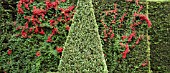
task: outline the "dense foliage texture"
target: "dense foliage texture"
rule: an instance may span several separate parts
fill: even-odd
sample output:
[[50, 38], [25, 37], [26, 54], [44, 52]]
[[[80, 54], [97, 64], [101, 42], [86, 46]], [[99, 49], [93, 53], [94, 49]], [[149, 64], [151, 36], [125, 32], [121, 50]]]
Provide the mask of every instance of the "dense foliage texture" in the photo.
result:
[[[169, 24], [170, 17], [169, 13], [170, 5], [167, 0], [150, 0], [148, 9], [146, 9], [146, 0], [92, 0], [94, 12], [95, 15], [99, 33], [106, 62], [108, 71], [110, 73], [127, 73], [125, 72], [134, 73], [146, 73], [151, 70], [155, 73], [169, 73], [170, 67], [170, 50], [169, 52], [170, 45], [169, 41], [170, 37], [169, 32], [170, 22]], [[71, 25], [72, 23], [72, 18], [74, 11], [68, 13], [69, 9], [74, 7], [73, 3], [76, 6], [78, 0], [69, 0], [70, 4], [67, 0], [1, 0], [0, 3], [0, 57], [0, 73], [11, 73], [28, 72], [32, 73], [51, 72], [57, 72], [59, 63], [63, 49], [63, 47]], [[134, 12], [138, 12], [139, 8], [140, 10], [139, 14], [146, 14], [148, 10], [149, 18], [143, 18], [146, 20], [151, 20], [152, 24], [151, 29], [146, 27], [149, 22], [141, 21], [138, 16], [134, 22], [143, 22], [139, 26], [135, 27], [136, 31], [136, 37], [133, 36], [130, 42], [128, 42], [128, 37], [132, 32], [129, 26], [132, 21]], [[147, 43], [148, 38], [146, 38], [148, 29], [149, 29], [150, 40], [151, 44], [150, 50], [146, 48], [150, 46]], [[29, 28], [33, 28], [32, 32], [28, 33]], [[34, 21], [37, 26], [32, 25]], [[33, 15], [35, 15], [33, 22], [32, 19]], [[34, 31], [35, 28], [38, 28], [38, 31]], [[151, 56], [151, 64], [149, 64], [150, 60], [149, 59]], [[44, 9], [48, 11], [43, 13], [43, 12]], [[141, 34], [142, 39], [138, 38]], [[28, 23], [28, 29], [25, 29], [23, 28], [27, 28], [27, 23]], [[155, 1], [163, 1], [161, 2], [153, 2]], [[58, 33], [55, 32], [58, 28]], [[77, 35], [78, 30], [77, 32], [73, 35]], [[77, 20], [83, 20], [79, 19], [77, 16]], [[19, 1], [25, 1], [23, 2], [17, 2]], [[129, 49], [125, 50], [127, 49], [129, 45]], [[54, 30], [52, 29], [57, 28]], [[41, 24], [38, 23], [41, 22]], [[82, 42], [77, 43], [83, 43]]]
[[[29, 0], [31, 1], [20, 0], [17, 4], [17, 17], [16, 22], [15, 20], [13, 24], [9, 22], [13, 22], [8, 20], [8, 18], [4, 19], [2, 25], [0, 26], [2, 30], [0, 40], [1, 38], [0, 45], [0, 56], [0, 70], [3, 72], [11, 73], [12, 72], [16, 73], [23, 72], [30, 72], [34, 73], [41, 72], [47, 72], [51, 71], [52, 72], [56, 72], [58, 67], [58, 65], [63, 48], [63, 46], [71, 24], [71, 19], [73, 15], [73, 12], [74, 6], [69, 6], [67, 5], [69, 4], [64, 1], [57, 1], [59, 0], [53, 1], [47, 1]], [[10, 15], [9, 16], [9, 18], [13, 18]], [[0, 12], [6, 12], [4, 11], [0, 10], [2, 11]]]
[[[102, 40], [103, 48], [105, 55], [107, 65], [109, 73], [128, 72], [132, 73], [139, 72], [146, 72], [149, 70], [148, 65], [149, 60], [148, 59], [147, 54], [146, 32], [149, 26], [145, 21], [142, 21], [140, 17], [135, 17], [135, 12], [137, 12], [137, 14], [141, 14], [141, 15], [145, 14], [145, 10], [146, 10], [145, 6], [147, 5], [143, 4], [139, 4], [139, 2], [137, 2], [131, 1], [133, 2], [122, 1], [112, 0], [114, 1], [106, 0], [101, 1], [95, 0], [93, 1], [95, 12], [96, 18], [97, 24], [98, 22], [100, 36]], [[134, 21], [132, 20], [135, 18], [136, 18]], [[133, 25], [137, 25], [138, 26], [133, 26]], [[134, 27], [135, 29], [131, 28]]]
[[170, 50], [169, 52], [170, 46], [170, 33], [169, 35], [170, 29], [170, 2], [150, 2], [149, 5], [149, 16], [152, 21], [153, 25], [154, 24], [149, 33], [150, 36], [151, 34], [151, 68], [153, 72], [154, 73], [167, 73], [165, 72], [169, 73], [170, 71]]
[[92, 2], [92, 0], [79, 0], [77, 3], [76, 13], [73, 19], [73, 23], [69, 32], [64, 48], [62, 56], [59, 67], [58, 66], [59, 73], [70, 73], [74, 72], [79, 73], [91, 73], [95, 72], [100, 73], [100, 72], [105, 73], [107, 73], [107, 67], [105, 61], [103, 52], [100, 37], [98, 31], [98, 27], [95, 19], [93, 7]]

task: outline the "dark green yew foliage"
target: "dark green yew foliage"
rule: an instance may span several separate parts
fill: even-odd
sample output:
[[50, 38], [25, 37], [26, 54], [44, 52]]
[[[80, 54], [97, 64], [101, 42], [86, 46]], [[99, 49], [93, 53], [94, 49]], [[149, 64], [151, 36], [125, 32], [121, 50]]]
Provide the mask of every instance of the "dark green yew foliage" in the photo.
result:
[[58, 66], [59, 73], [70, 73], [74, 72], [81, 73], [83, 72], [88, 73], [86, 72], [90, 73], [94, 72], [99, 73], [99, 72], [103, 73], [107, 73], [107, 69], [106, 65], [102, 48], [100, 37], [98, 31], [98, 27], [95, 18], [92, 2], [91, 0], [79, 0], [77, 4], [76, 12], [75, 15], [73, 19], [73, 23], [70, 30], [68, 35], [67, 38], [64, 48], [61, 61], [60, 60], [59, 68]]
[[149, 5], [149, 16], [152, 21], [153, 25], [149, 33], [151, 36], [151, 68], [153, 72], [154, 73], [169, 73], [170, 71], [170, 50], [169, 52], [170, 46], [170, 33], [169, 35], [170, 29], [169, 31], [170, 25], [170, 2], [150, 2]]

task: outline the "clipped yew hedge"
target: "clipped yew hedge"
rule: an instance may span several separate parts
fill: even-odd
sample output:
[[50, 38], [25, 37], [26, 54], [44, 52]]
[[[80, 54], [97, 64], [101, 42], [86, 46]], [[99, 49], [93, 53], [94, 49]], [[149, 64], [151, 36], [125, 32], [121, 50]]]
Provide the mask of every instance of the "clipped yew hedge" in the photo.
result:
[[170, 2], [150, 2], [149, 5], [149, 16], [152, 21], [153, 25], [149, 33], [150, 36], [151, 34], [151, 68], [153, 72], [154, 73], [169, 73], [170, 71], [170, 50], [169, 52], [170, 46], [170, 34], [169, 36], [170, 29], [169, 31], [170, 25]]
[[[133, 15], [135, 11], [137, 12], [140, 8], [141, 7], [137, 6], [135, 2], [117, 1], [115, 0], [111, 1], [107, 0], [103, 1], [99, 1], [95, 0], [94, 3], [96, 19], [97, 23], [98, 23], [100, 36], [102, 40], [103, 48], [104, 52], [106, 55], [105, 57], [109, 73], [114, 73], [123, 72], [121, 73], [128, 72], [132, 73], [139, 72], [148, 72], [149, 68], [149, 66], [148, 65], [144, 66], [145, 62], [150, 62], [148, 61], [147, 52], [147, 44], [146, 39], [147, 41], [146, 34], [147, 34], [146, 32], [148, 28], [147, 24], [143, 21], [142, 20], [142, 24], [136, 27], [135, 26], [136, 32], [136, 37], [133, 38], [131, 42], [128, 42], [128, 39], [123, 40], [122, 37], [124, 36], [128, 36], [134, 31], [130, 29], [131, 24], [133, 24], [132, 18], [133, 20]], [[125, 59], [123, 58], [123, 54], [120, 53], [124, 52], [125, 49], [126, 48], [121, 46], [122, 43], [125, 44], [129, 43], [128, 44], [130, 51], [127, 55]], [[135, 45], [136, 40], [142, 35], [144, 35], [144, 37], [137, 46], [136, 43]], [[143, 7], [143, 8], [139, 14], [145, 14], [146, 5], [142, 5]], [[116, 9], [115, 6], [117, 3], [117, 15], [114, 13], [109, 12], [109, 11], [114, 10]], [[124, 16], [124, 19], [122, 23], [121, 23], [118, 21]], [[134, 22], [138, 22], [141, 20], [137, 18], [136, 17], [136, 21], [134, 21]], [[123, 16], [126, 12], [127, 14], [128, 15]], [[111, 38], [113, 35], [112, 35], [113, 32], [114, 36], [115, 37]], [[115, 20], [115, 21], [113, 24], [112, 21]], [[106, 13], [108, 10], [108, 13], [107, 15]], [[116, 18], [113, 17], [116, 15]]]
[[[5, 19], [1, 20], [0, 29], [0, 59], [0, 72], [14, 73], [25, 72], [23, 73], [29, 72], [33, 73], [50, 72], [54, 72], [58, 71], [58, 67], [64, 43], [68, 34], [69, 29], [72, 22], [70, 21], [72, 18], [73, 14], [74, 6], [73, 6], [67, 2], [63, 1], [58, 2], [55, 0], [49, 2], [36, 0], [18, 0], [16, 6], [16, 17], [15, 21], [12, 21], [12, 19], [8, 19], [13, 17], [9, 16], [6, 8], [4, 12], [1, 8], [0, 12], [5, 15], [0, 17]], [[7, 14], [8, 18], [4, 17], [7, 17]]]
[[[156, 0], [150, 0], [148, 10], [149, 19], [151, 20], [152, 24], [151, 28], [147, 28], [147, 23], [143, 20], [141, 25], [136, 27], [137, 30], [136, 37], [133, 37], [132, 42], [128, 43], [130, 52], [123, 55], [122, 53], [126, 50], [125, 48], [120, 46], [126, 46], [128, 39], [122, 40], [122, 35], [129, 36], [132, 31], [129, 27], [133, 16], [133, 12], [137, 11], [141, 7], [137, 6], [135, 1], [139, 1], [139, 0], [123, 0], [92, 0], [95, 17], [95, 21], [97, 22], [98, 28], [98, 32], [100, 36], [102, 47], [105, 57], [107, 68], [109, 73], [129, 72], [130, 73], [145, 73], [151, 70], [154, 73], [168, 73], [170, 69], [170, 55], [169, 50], [170, 46], [169, 41], [169, 27], [170, 23], [169, 22], [170, 18], [169, 11], [170, 4], [167, 2], [156, 2], [152, 2]], [[25, 38], [25, 33], [22, 32], [22, 29], [17, 28], [21, 26], [26, 27], [24, 24], [28, 21], [28, 17], [24, 20], [24, 16], [31, 16], [32, 14], [33, 6], [37, 6], [38, 9], [45, 9], [46, 7], [44, 0], [36, 0], [31, 4], [29, 6], [30, 10], [27, 10], [26, 4], [25, 6], [24, 4], [20, 7], [24, 10], [24, 14], [18, 14], [18, 9], [17, 5], [19, 0], [2, 0], [0, 3], [0, 15], [1, 13], [0, 20], [0, 73], [4, 72], [8, 73], [15, 72], [13, 73], [24, 72], [31, 72], [35, 73], [40, 72], [57, 72], [59, 63], [63, 49], [64, 44], [69, 31], [69, 27], [72, 23], [72, 20], [65, 18], [65, 14], [67, 17], [67, 12], [62, 12], [65, 10], [55, 10], [55, 8], [51, 8], [44, 16], [46, 20], [41, 19], [43, 15], [40, 15], [37, 17], [42, 24], [38, 28], [39, 31], [44, 30], [44, 32], [38, 33], [33, 32], [28, 34], [27, 37], [33, 36], [30, 38]], [[62, 0], [65, 3], [61, 3], [58, 8], [62, 8], [64, 9], [71, 5], [76, 4], [73, 6], [76, 6], [78, 0], [69, 0], [70, 3], [66, 3]], [[146, 14], [147, 12], [145, 0], [140, 0], [140, 2], [138, 3], [144, 7], [140, 12], [140, 14]], [[111, 24], [111, 21], [114, 20], [114, 13], [108, 11], [116, 9], [115, 8], [114, 4], [117, 4], [117, 11], [118, 15], [116, 17], [116, 24]], [[54, 27], [58, 28], [58, 33], [50, 38], [48, 38], [52, 33], [52, 29], [54, 29], [50, 24], [55, 25]], [[151, 56], [150, 57], [149, 56], [147, 41], [147, 31], [149, 31], [150, 39], [150, 52]], [[144, 36], [142, 40], [137, 45], [133, 45], [141, 34]], [[59, 15], [63, 15], [60, 23], [57, 19]], [[36, 28], [30, 22], [28, 27]], [[124, 16], [123, 22], [121, 23], [118, 21]], [[135, 22], [140, 21], [139, 16]], [[51, 0], [51, 2], [58, 1], [56, 0]], [[76, 41], [82, 45], [82, 40], [81, 42]], [[78, 18], [74, 20], [83, 20]], [[70, 15], [74, 14], [74, 10]], [[65, 69], [60, 68], [60, 71]], [[67, 22], [64, 20], [71, 20]], [[26, 1], [28, 0], [20, 0], [22, 1]], [[78, 35], [76, 32], [74, 35]], [[86, 51], [85, 49], [81, 52]], [[109, 28], [104, 28], [107, 26]], [[84, 57], [89, 57], [88, 55]], [[150, 61], [148, 59], [151, 57]], [[97, 70], [102, 70], [101, 68]], [[77, 54], [75, 54], [77, 58]], [[104, 62], [100, 62], [101, 64]], [[79, 29], [78, 28], [77, 33]], [[79, 56], [82, 57], [82, 55]], [[151, 64], [148, 63], [151, 62]], [[34, 1], [30, 0], [29, 1]]]
[[70, 30], [68, 35], [67, 38], [62, 55], [62, 56], [59, 67], [58, 66], [59, 73], [75, 73], [73, 72], [80, 73], [90, 73], [95, 72], [100, 73], [107, 73], [107, 67], [105, 61], [103, 52], [100, 37], [98, 31], [98, 27], [96, 22], [93, 8], [92, 1], [93, 0], [79, 0], [77, 3], [76, 13], [74, 17], [73, 18], [73, 23]]

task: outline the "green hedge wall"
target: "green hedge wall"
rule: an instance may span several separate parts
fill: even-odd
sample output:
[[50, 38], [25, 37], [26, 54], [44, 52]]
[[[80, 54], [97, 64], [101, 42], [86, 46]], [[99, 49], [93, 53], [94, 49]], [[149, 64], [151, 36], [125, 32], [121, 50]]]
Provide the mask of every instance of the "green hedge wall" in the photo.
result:
[[[32, 37], [28, 38], [23, 38], [22, 36], [18, 36], [18, 34], [23, 35], [22, 30], [20, 29], [17, 30], [17, 28], [22, 27], [26, 27], [25, 24], [28, 20], [28, 19], [23, 18], [26, 16], [32, 16], [33, 12], [33, 6], [37, 6], [37, 9], [40, 8], [40, 7], [45, 9], [46, 7], [46, 5], [44, 1], [33, 0], [35, 1], [29, 5], [30, 10], [27, 10], [24, 5], [25, 4], [21, 5], [22, 10], [23, 8], [24, 14], [19, 14], [17, 11], [18, 8], [16, 8], [15, 13], [17, 16], [14, 22], [12, 19], [7, 19], [9, 18], [13, 18], [8, 13], [8, 11], [6, 12], [5, 10], [7, 9], [2, 10], [1, 8], [1, 13], [5, 15], [5, 16], [0, 17], [5, 19], [1, 20], [0, 27], [0, 72], [14, 73], [25, 72], [23, 73], [29, 72], [33, 73], [46, 72], [54, 72], [58, 71], [59, 60], [60, 60], [62, 50], [61, 52], [61, 50], [63, 46], [66, 39], [66, 37], [68, 34], [69, 26], [71, 25], [71, 21], [65, 23], [64, 19], [64, 15], [60, 13], [63, 13], [59, 9], [55, 11], [55, 10], [51, 8], [51, 9], [47, 11], [50, 11], [46, 13], [44, 22], [41, 18], [41, 16], [35, 16], [40, 20], [42, 24], [38, 26], [41, 27], [43, 29], [46, 34], [42, 35], [43, 34], [28, 33], [27, 34], [27, 35]], [[61, 17], [62, 15], [61, 21], [58, 21], [58, 24], [55, 26], [60, 34], [57, 34], [52, 37], [52, 42], [47, 42], [48, 37], [52, 32], [51, 30], [54, 28], [50, 27], [50, 23], [49, 20], [53, 19], [56, 21], [60, 14]], [[59, 8], [61, 8], [66, 9], [68, 6], [68, 1], [67, 3], [61, 2], [59, 6]], [[33, 29], [34, 27], [31, 22], [29, 22], [28, 27], [28, 28], [32, 27]], [[56, 14], [57, 16], [52, 17], [51, 14]], [[69, 17], [72, 12], [70, 10]], [[26, 28], [25, 32], [29, 31]], [[7, 15], [8, 15], [8, 18], [5, 18]], [[30, 17], [29, 19], [32, 21]], [[66, 27], [67, 25], [67, 29]]]
[[[131, 20], [133, 16], [132, 16], [134, 11], [138, 11], [139, 7], [138, 6], [137, 7], [135, 3], [136, 2], [115, 1], [104, 0], [102, 1], [94, 0], [94, 3], [93, 1], [95, 11], [96, 19], [97, 23], [99, 27], [99, 31], [102, 41], [104, 52], [106, 55], [106, 61], [109, 73], [126, 72], [134, 73], [137, 72], [148, 72], [149, 69], [148, 66], [142, 67], [141, 64], [146, 61], [148, 60], [147, 53], [147, 46], [146, 35], [147, 27], [145, 23], [138, 27], [137, 28], [137, 36], [139, 36], [141, 34], [145, 35], [144, 39], [140, 42], [140, 44], [135, 46], [135, 48], [132, 48], [133, 44], [131, 43], [129, 43], [130, 49], [130, 53], [128, 54], [126, 59], [122, 59], [122, 55], [120, 54], [123, 50], [125, 48], [123, 48], [118, 44], [121, 42], [126, 43], [126, 41], [122, 41], [121, 38], [122, 35], [128, 35], [132, 32], [129, 28], [130, 24], [131, 24], [130, 20]], [[108, 26], [112, 26], [113, 31], [115, 35], [116, 36], [112, 39], [108, 38], [107, 40], [109, 41], [105, 41], [105, 36], [103, 31], [106, 30], [101, 22], [102, 18], [104, 22], [109, 28], [111, 28]], [[112, 24], [110, 23], [113, 19], [114, 21], [114, 14], [107, 15], [106, 16], [105, 11], [114, 10], [114, 3], [118, 4], [117, 5], [118, 10], [117, 14], [118, 13], [116, 20], [116, 24]], [[127, 16], [125, 17], [125, 21], [122, 23], [123, 27], [121, 28], [117, 27], [120, 25], [119, 20], [123, 15], [126, 11], [127, 12]], [[144, 14], [146, 10], [146, 5], [142, 5], [144, 6], [144, 9], [140, 12]], [[106, 29], [108, 33], [110, 30], [111, 29], [107, 29]], [[136, 37], [135, 39], [137, 39]]]
[[65, 44], [64, 49], [60, 63], [59, 68], [58, 66], [59, 73], [83, 73], [81, 72], [90, 73], [96, 72], [99, 73], [107, 73], [107, 67], [105, 61], [103, 52], [100, 37], [98, 31], [98, 27], [95, 19], [93, 7], [92, 2], [91, 0], [79, 0], [77, 3], [76, 13], [73, 19], [73, 23], [70, 30]]
[[169, 31], [170, 25], [170, 2], [150, 2], [149, 5], [149, 16], [152, 21], [153, 25], [150, 31], [149, 35], [151, 35], [151, 68], [153, 72], [154, 73], [165, 73], [165, 72], [169, 73], [170, 71], [170, 50], [169, 52], [170, 46], [170, 33], [169, 35], [170, 29]]
[[[19, 37], [15, 37], [16, 33], [15, 28], [16, 30], [16, 26], [14, 26], [16, 18], [16, 16], [15, 16], [17, 12], [16, 7], [16, 1], [19, 1], [17, 0], [2, 0], [0, 4], [0, 44], [0, 72], [17, 72], [21, 71], [26, 72], [47, 72], [49, 71], [54, 72], [58, 71], [57, 67], [59, 63], [61, 53], [56, 52], [56, 46], [62, 47], [65, 42], [66, 37], [68, 33], [69, 32], [62, 29], [65, 29], [65, 24], [62, 26], [59, 25], [59, 30], [62, 34], [53, 37], [53, 40], [58, 39], [58, 41], [51, 43], [47, 43], [43, 41], [47, 39], [47, 35], [44, 37], [40, 35], [37, 35], [30, 39], [24, 39]], [[110, 10], [114, 9], [114, 3], [118, 3], [118, 10], [119, 14], [118, 19], [121, 18], [121, 17], [126, 10], [127, 7], [130, 11], [128, 17], [124, 17], [127, 19], [131, 16], [132, 12], [137, 11], [139, 7], [137, 6], [136, 6], [135, 2], [130, 2], [128, 3], [124, 1], [126, 0], [92, 0], [95, 15], [97, 24], [98, 24], [99, 29], [98, 29], [102, 45], [103, 50], [105, 55], [106, 62], [108, 71], [111, 73], [116, 72], [143, 72], [147, 72], [149, 68], [148, 66], [142, 67], [141, 65], [144, 61], [148, 59], [146, 50], [147, 46], [146, 34], [145, 35], [145, 39], [140, 42], [140, 44], [133, 49], [130, 49], [130, 53], [127, 55], [126, 59], [122, 59], [122, 55], [120, 53], [125, 50], [119, 46], [120, 38], [119, 34], [124, 33], [124, 31], [122, 30], [128, 30], [128, 29], [121, 29], [114, 26], [113, 27], [114, 33], [117, 33], [111, 41], [108, 37], [108, 42], [104, 41], [104, 31], [103, 33], [104, 27], [102, 23], [101, 24], [101, 19], [103, 19], [107, 26], [110, 26], [109, 20], [110, 22], [113, 18], [113, 15], [109, 16], [106, 16], [104, 11]], [[169, 39], [170, 39], [168, 32], [169, 32], [170, 24], [169, 22], [170, 18], [169, 11], [170, 4], [167, 2], [149, 2], [149, 17], [152, 23], [152, 27], [149, 31], [149, 35], [151, 35], [151, 69], [153, 73], [157, 73], [170, 72], [170, 62], [169, 64], [170, 59], [170, 55], [168, 50], [170, 47]], [[145, 33], [148, 33], [146, 32], [147, 30], [145, 22], [143, 26], [138, 29], [140, 29], [138, 34]], [[140, 12], [142, 13], [146, 13], [146, 7], [145, 3], [140, 2], [140, 4], [142, 3], [144, 7], [144, 9]], [[41, 52], [41, 56], [37, 58], [36, 54], [37, 50]], [[78, 0], [70, 0], [71, 5], [72, 4], [76, 4]], [[18, 18], [19, 21], [26, 22], [22, 19]], [[9, 55], [8, 54], [12, 49], [12, 53], [13, 54]], [[122, 24], [130, 23], [127, 21]], [[36, 4], [36, 3], [33, 5], [42, 5], [40, 4]], [[50, 28], [47, 28], [47, 30], [50, 30]], [[47, 31], [47, 33], [50, 33], [50, 31]], [[141, 0], [139, 1], [143, 1], [145, 0]], [[18, 25], [22, 25], [21, 23]], [[107, 29], [108, 33], [109, 29]], [[129, 32], [127, 35], [130, 34]], [[69, 26], [71, 25], [70, 23]], [[117, 40], [119, 41], [114, 41]]]

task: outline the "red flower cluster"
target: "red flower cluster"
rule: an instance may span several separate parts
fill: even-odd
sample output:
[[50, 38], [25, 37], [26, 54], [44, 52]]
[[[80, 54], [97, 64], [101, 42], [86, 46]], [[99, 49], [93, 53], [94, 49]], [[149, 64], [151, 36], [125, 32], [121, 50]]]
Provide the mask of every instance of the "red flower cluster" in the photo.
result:
[[20, 14], [24, 14], [24, 12], [22, 8], [21, 7], [23, 3], [24, 5], [24, 6], [27, 10], [31, 10], [29, 8], [29, 4], [30, 4], [35, 0], [20, 0], [17, 5], [19, 15]]
[[132, 32], [129, 37], [128, 40], [128, 42], [131, 42], [133, 37], [135, 37], [136, 32]]
[[132, 2], [132, 0], [125, 0], [128, 2]]
[[126, 39], [128, 37], [124, 35], [122, 36], [122, 40]]
[[70, 26], [68, 25], [67, 24], [65, 28], [68, 32], [70, 30]]
[[37, 57], [41, 56], [41, 55], [40, 51], [37, 51], [36, 54]]
[[122, 54], [122, 58], [125, 59], [127, 54], [128, 52], [129, 54], [130, 49], [129, 51], [129, 47], [128, 43], [126, 43], [125, 48], [126, 48], [124, 52]]
[[73, 16], [69, 16], [69, 13], [76, 7], [74, 6], [69, 6], [69, 7], [65, 9], [61, 8], [60, 9], [61, 12], [64, 16], [65, 22], [69, 21], [71, 19], [69, 18]]
[[148, 61], [146, 61], [142, 63], [141, 66], [144, 67], [148, 65]]
[[66, 2], [66, 0], [61, 0], [61, 2]]
[[23, 29], [21, 33], [21, 34], [23, 38], [27, 38], [27, 34]]
[[[66, 0], [59, 0], [61, 1], [57, 0], [53, 1], [53, 2], [49, 0], [47, 0], [43, 3], [45, 3], [46, 7], [45, 9], [39, 8], [36, 7], [38, 6], [33, 6], [32, 15], [30, 16], [24, 16], [24, 19], [27, 20], [24, 25], [25, 26], [18, 26], [17, 29], [18, 30], [22, 29], [21, 34], [18, 34], [22, 36], [20, 37], [26, 38], [30, 38], [32, 37], [27, 35], [29, 34], [33, 34], [32, 33], [44, 35], [45, 34], [45, 30], [44, 32], [43, 27], [38, 26], [43, 23], [40, 20], [40, 16], [42, 20], [46, 21], [49, 21], [47, 20], [45, 18], [45, 17], [49, 9], [53, 8], [57, 10], [57, 8], [59, 4], [59, 3], [64, 2], [66, 2]], [[60, 9], [60, 10], [62, 14], [62, 16], [60, 13], [59, 18], [58, 16], [56, 20], [54, 19], [49, 20], [50, 25], [51, 25], [52, 29], [53, 27], [52, 32], [46, 41], [48, 42], [52, 42], [52, 36], [58, 33], [59, 33], [57, 28], [56, 28], [54, 24], [56, 24], [62, 21], [62, 18], [64, 14], [64, 19], [63, 21], [66, 22], [70, 20], [73, 16], [74, 15], [70, 15], [70, 12], [74, 10], [73, 9], [76, 7], [74, 6], [69, 6], [69, 7], [65, 9], [61, 8]], [[29, 5], [30, 4], [34, 2], [34, 0], [20, 0], [17, 5], [18, 9], [18, 13], [20, 14], [24, 14], [24, 12], [22, 8], [21, 8], [24, 3], [25, 8], [28, 10], [30, 10]], [[68, 27], [67, 25], [66, 30], [69, 30], [69, 26]], [[59, 15], [52, 14], [52, 16], [57, 16]], [[33, 27], [28, 27], [31, 26], [32, 23]]]
[[51, 8], [58, 9], [56, 7], [58, 6], [59, 2], [60, 1], [56, 0], [55, 2], [46, 1], [45, 4], [46, 2], [46, 10], [50, 9]]
[[147, 22], [149, 29], [151, 27], [152, 23], [151, 22], [145, 15], [141, 14], [139, 16], [141, 20], [143, 20]]
[[52, 19], [52, 20], [49, 21], [51, 26], [53, 26], [53, 23], [56, 21]]
[[8, 49], [7, 53], [9, 56], [12, 52], [12, 50], [10, 49]]
[[56, 47], [56, 51], [59, 53], [61, 53], [63, 50], [63, 48], [61, 47]]
[[45, 41], [48, 42], [52, 42], [52, 36], [54, 35], [51, 35], [47, 37], [49, 38]]
[[120, 23], [124, 21], [124, 17], [128, 14], [126, 13], [124, 13], [120, 20]]
[[[139, 14], [140, 12], [143, 8], [143, 6], [141, 5], [139, 5], [139, 0], [134, 0], [137, 6], [139, 6], [140, 7], [137, 12], [136, 11], [133, 15], [132, 24], [130, 24], [130, 28], [132, 33], [131, 33], [128, 35], [122, 35], [121, 38], [122, 39], [120, 43], [118, 44], [123, 48], [125, 48], [124, 52], [120, 53], [122, 54], [122, 57], [123, 59], [127, 57], [125, 56], [129, 53], [130, 49], [128, 48], [133, 48], [137, 45], [138, 45], [141, 40], [142, 40], [143, 36], [141, 36], [138, 38], [135, 37], [137, 36], [136, 33], [137, 35], [136, 30], [137, 26], [141, 25], [142, 23], [142, 21], [146, 21], [148, 25], [148, 27], [151, 27], [151, 23], [149, 19], [144, 15], [143, 14]], [[117, 10], [117, 5], [118, 4], [114, 3], [114, 10], [110, 10], [106, 11], [103, 12], [107, 15], [105, 16], [111, 15], [111, 17], [115, 18], [111, 21], [109, 26], [105, 24], [107, 23], [104, 22], [104, 18], [103, 17], [100, 21], [104, 27], [104, 28], [103, 32], [104, 36], [103, 40], [106, 41], [107, 41], [107, 37], [108, 39], [109, 35], [111, 40], [115, 35], [112, 31], [112, 27], [114, 26], [114, 28], [117, 24], [115, 25], [111, 25], [114, 24], [118, 21], [116, 19], [118, 8]], [[128, 13], [124, 13], [119, 20], [120, 24], [119, 22], [118, 25], [119, 28], [122, 28], [122, 26], [126, 25], [125, 28], [127, 28], [127, 25], [123, 23], [121, 23], [125, 20], [125, 16], [126, 17]], [[133, 44], [129, 46], [129, 44], [134, 40], [136, 41], [135, 44]], [[140, 19], [140, 21], [136, 21], [136, 17], [139, 17]], [[128, 2], [132, 2], [133, 0], [127, 0], [125, 1]], [[121, 43], [123, 42], [127, 43], [125, 44]], [[110, 27], [109, 29], [108, 31], [108, 27]], [[112, 15], [110, 14], [115, 13]], [[127, 41], [125, 40], [126, 38], [127, 40]], [[128, 9], [127, 10], [128, 12]], [[118, 37], [119, 39], [119, 36]]]

